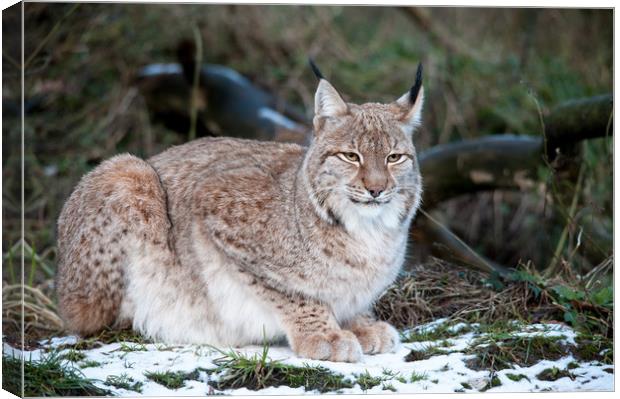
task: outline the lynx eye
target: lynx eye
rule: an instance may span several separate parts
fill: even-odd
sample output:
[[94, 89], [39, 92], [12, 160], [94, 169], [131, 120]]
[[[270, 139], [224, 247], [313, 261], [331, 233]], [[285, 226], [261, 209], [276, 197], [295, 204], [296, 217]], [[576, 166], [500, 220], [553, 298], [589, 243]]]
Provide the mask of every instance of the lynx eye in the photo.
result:
[[402, 154], [391, 154], [387, 156], [387, 162], [390, 163], [397, 163], [400, 161], [404, 160], [404, 158]]
[[344, 160], [349, 162], [356, 163], [360, 162], [360, 158], [359, 155], [353, 152], [344, 152], [338, 154], [340, 158]]

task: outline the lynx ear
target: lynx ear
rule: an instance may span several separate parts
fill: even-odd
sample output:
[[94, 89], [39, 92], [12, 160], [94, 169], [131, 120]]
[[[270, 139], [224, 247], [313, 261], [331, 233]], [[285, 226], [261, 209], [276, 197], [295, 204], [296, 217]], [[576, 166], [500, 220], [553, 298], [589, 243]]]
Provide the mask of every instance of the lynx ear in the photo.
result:
[[403, 111], [402, 115], [400, 119], [403, 123], [407, 133], [412, 133], [414, 129], [420, 125], [421, 121], [421, 116], [424, 99], [424, 89], [422, 85], [422, 72], [423, 70], [421, 62], [418, 66], [416, 74], [416, 81], [409, 91], [399, 98], [396, 102]]
[[315, 96], [315, 126], [321, 118], [330, 117], [341, 116], [348, 113], [348, 107], [338, 92], [325, 78], [311, 58], [309, 58], [308, 61], [311, 68], [316, 77], [319, 79], [319, 84]]
[[348, 106], [334, 87], [325, 79], [321, 79], [315, 94], [315, 117], [335, 117], [344, 115], [348, 113]]

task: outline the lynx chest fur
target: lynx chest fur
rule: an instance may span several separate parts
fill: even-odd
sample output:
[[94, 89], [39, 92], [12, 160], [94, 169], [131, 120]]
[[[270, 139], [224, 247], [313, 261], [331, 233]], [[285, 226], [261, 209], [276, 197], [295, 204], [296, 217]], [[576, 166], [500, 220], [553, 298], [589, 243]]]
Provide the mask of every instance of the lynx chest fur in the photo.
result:
[[393, 103], [358, 105], [344, 102], [336, 90], [322, 78], [315, 97], [314, 139], [310, 147], [224, 138], [201, 139], [170, 149], [146, 161], [127, 155], [112, 158], [84, 177], [66, 204], [59, 220], [59, 271], [57, 282], [61, 313], [71, 328], [86, 335], [106, 325], [129, 324], [148, 336], [172, 342], [208, 343], [218, 345], [239, 345], [286, 338], [295, 352], [309, 358], [355, 361], [362, 355], [394, 350], [399, 338], [393, 327], [373, 319], [370, 310], [373, 302], [396, 277], [404, 261], [409, 227], [421, 200], [421, 180], [411, 134], [419, 122], [423, 96], [419, 67], [417, 81], [410, 91]]
[[[305, 192], [301, 196], [295, 187], [302, 179], [300, 166], [307, 149], [299, 146], [228, 139], [206, 139], [199, 145], [194, 144], [188, 149], [178, 147], [153, 159], [151, 163], [161, 177], [163, 186], [168, 194], [169, 209], [172, 225], [184, 230], [173, 236], [177, 252], [187, 265], [199, 265], [197, 270], [205, 270], [211, 260], [204, 252], [211, 247], [229, 261], [232, 274], [246, 273], [273, 285], [285, 286], [291, 294], [301, 293], [334, 305], [334, 312], [338, 320], [347, 320], [364, 308], [393, 280], [403, 261], [409, 215], [400, 199], [382, 209], [377, 205], [366, 205], [370, 209], [351, 210], [356, 204], [339, 204], [343, 208], [332, 211], [326, 220], [316, 213]], [[195, 182], [188, 188], [184, 182], [189, 180]], [[168, 160], [183, 159], [178, 165]]]

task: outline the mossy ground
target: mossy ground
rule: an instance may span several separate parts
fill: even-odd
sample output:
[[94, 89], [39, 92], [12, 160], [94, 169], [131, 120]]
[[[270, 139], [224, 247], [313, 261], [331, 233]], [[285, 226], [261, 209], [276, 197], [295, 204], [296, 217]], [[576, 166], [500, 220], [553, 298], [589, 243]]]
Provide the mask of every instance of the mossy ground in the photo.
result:
[[[577, 359], [589, 362], [596, 361], [606, 364], [613, 364], [613, 350], [611, 346], [612, 340], [598, 336], [594, 338], [578, 335], [575, 340], [576, 345], [566, 343], [564, 337], [538, 335], [520, 336], [515, 336], [508, 333], [495, 333], [476, 339], [467, 352], [476, 356], [468, 361], [468, 367], [477, 370], [501, 370], [515, 366], [528, 367], [542, 360], [557, 360], [566, 356], [573, 356]], [[568, 366], [575, 367], [576, 363]]]
[[528, 367], [537, 363], [541, 360], [556, 360], [570, 354], [569, 347], [562, 343], [561, 337], [549, 337], [540, 335], [519, 337], [506, 334], [496, 334], [477, 339], [468, 350], [467, 352], [476, 356], [468, 362], [468, 367], [477, 370], [502, 370], [507, 368], [511, 368], [515, 365], [522, 367]]

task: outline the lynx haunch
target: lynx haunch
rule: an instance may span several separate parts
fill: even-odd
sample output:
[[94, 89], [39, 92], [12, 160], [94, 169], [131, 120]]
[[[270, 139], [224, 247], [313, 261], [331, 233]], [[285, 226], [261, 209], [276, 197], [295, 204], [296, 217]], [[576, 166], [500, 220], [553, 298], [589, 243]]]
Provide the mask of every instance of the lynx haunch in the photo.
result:
[[127, 154], [112, 157], [83, 177], [64, 206], [58, 222], [59, 267], [56, 282], [61, 314], [70, 329], [86, 336], [107, 326], [130, 327], [152, 338], [172, 343], [195, 343], [235, 346], [285, 339], [297, 354], [308, 358], [355, 362], [363, 355], [393, 351], [399, 343], [398, 334], [389, 324], [375, 320], [370, 311], [373, 302], [396, 277], [404, 261], [409, 227], [419, 205], [422, 185], [412, 135], [420, 122], [423, 97], [420, 66], [413, 88], [393, 103], [347, 104], [332, 85], [315, 69], [320, 79], [315, 97], [314, 138], [308, 148], [296, 145], [225, 138], [203, 138], [172, 148], [145, 161]]

